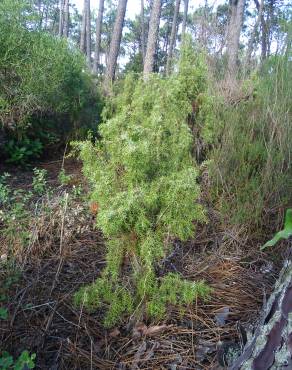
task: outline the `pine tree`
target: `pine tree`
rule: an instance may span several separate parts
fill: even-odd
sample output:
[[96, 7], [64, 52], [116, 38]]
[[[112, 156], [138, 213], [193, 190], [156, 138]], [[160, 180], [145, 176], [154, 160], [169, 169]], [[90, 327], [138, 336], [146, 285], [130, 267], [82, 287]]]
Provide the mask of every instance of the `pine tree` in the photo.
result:
[[64, 37], [68, 38], [69, 34], [69, 0], [65, 0], [64, 7], [64, 28], [63, 33]]
[[150, 19], [149, 28], [148, 39], [145, 59], [144, 64], [144, 78], [147, 78], [150, 73], [153, 72], [154, 58], [156, 47], [160, 20], [161, 4], [161, 0], [153, 0], [153, 2]]
[[111, 89], [111, 85], [114, 79], [117, 62], [118, 55], [119, 53], [123, 27], [126, 10], [127, 4], [127, 0], [119, 0], [116, 18], [112, 37], [110, 47], [106, 72], [105, 79], [104, 87], [106, 92], [110, 93]]
[[182, 36], [184, 36], [186, 31], [186, 25], [187, 21], [188, 11], [189, 0], [184, 0], [184, 11], [182, 27]]
[[98, 66], [100, 61], [100, 44], [101, 40], [102, 24], [103, 15], [104, 7], [104, 0], [100, 0], [99, 3], [98, 16], [96, 20], [96, 31], [95, 50], [93, 68], [93, 73], [95, 73], [96, 74], [98, 70]]
[[85, 53], [86, 49], [86, 23], [87, 5], [87, 1], [89, 0], [84, 0], [83, 7], [82, 17], [81, 26], [80, 44], [80, 50]]
[[86, 51], [87, 63], [90, 70], [91, 67], [91, 13], [90, 0], [87, 0], [86, 15]]
[[231, 14], [230, 21], [228, 27], [227, 51], [228, 63], [228, 73], [229, 77], [234, 78], [237, 70], [238, 54], [239, 47], [240, 35], [242, 28], [243, 19], [245, 3], [245, 0], [233, 0], [229, 3], [231, 3]]
[[177, 26], [178, 20], [179, 11], [180, 5], [180, 0], [176, 0], [176, 1], [173, 20], [172, 25], [172, 29], [171, 33], [170, 44], [168, 52], [167, 60], [166, 73], [169, 74], [171, 70], [171, 66], [173, 55], [173, 50], [175, 46], [176, 38], [177, 34], [177, 30], [178, 24]]

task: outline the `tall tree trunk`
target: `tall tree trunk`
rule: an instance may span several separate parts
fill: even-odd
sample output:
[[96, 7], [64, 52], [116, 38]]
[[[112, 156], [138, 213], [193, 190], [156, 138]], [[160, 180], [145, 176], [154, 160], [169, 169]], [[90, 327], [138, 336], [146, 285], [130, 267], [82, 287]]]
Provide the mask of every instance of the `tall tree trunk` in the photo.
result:
[[47, 3], [46, 7], [45, 12], [44, 29], [45, 30], [49, 29], [48, 28], [48, 16], [49, 6]]
[[39, 29], [41, 30], [43, 26], [43, 21], [44, 11], [44, 6], [45, 8], [44, 4], [42, 8], [41, 0], [38, 0], [38, 6], [39, 22]]
[[153, 71], [154, 59], [158, 33], [160, 20], [161, 4], [161, 0], [153, 0], [153, 2], [150, 19], [149, 25], [149, 29], [147, 45], [145, 60], [144, 65], [144, 79], [148, 77], [149, 74]]
[[59, 30], [58, 35], [61, 37], [63, 35], [63, 31], [64, 15], [64, 0], [60, 0], [59, 3]]
[[69, 35], [69, 0], [65, 0], [64, 11], [64, 29], [63, 34], [67, 39]]
[[91, 15], [90, 4], [90, 0], [87, 0], [86, 17], [86, 50], [87, 62], [90, 69], [91, 67]]
[[244, 10], [245, 4], [245, 0], [230, 0], [231, 10], [231, 15], [229, 24], [228, 29], [227, 52], [228, 60], [228, 71], [229, 77], [234, 78], [236, 74], [237, 68], [238, 55], [240, 36], [241, 31], [242, 27]]
[[261, 60], [262, 62], [266, 59], [267, 55], [267, 28], [266, 19], [265, 21], [264, 15], [262, 15], [261, 26], [262, 31], [261, 34]]
[[84, 0], [83, 7], [82, 19], [81, 30], [80, 45], [80, 49], [84, 54], [85, 52], [85, 47], [86, 29], [86, 22], [87, 4], [87, 0]]
[[246, 71], [249, 66], [251, 61], [251, 56], [253, 51], [256, 34], [261, 21], [263, 11], [264, 1], [265, 0], [261, 0], [258, 11], [258, 15], [255, 23], [253, 29], [251, 36], [249, 40], [247, 50], [245, 64], [245, 69]]
[[173, 50], [175, 46], [177, 33], [177, 23], [180, 6], [180, 0], [176, 0], [175, 8], [174, 11], [174, 15], [172, 25], [171, 35], [170, 42], [170, 46], [168, 51], [167, 62], [166, 70], [166, 74], [169, 75], [171, 71], [171, 66], [173, 55]]
[[188, 10], [189, 0], [184, 0], [184, 11], [182, 27], [182, 38], [185, 35], [186, 29], [187, 18], [188, 14]]
[[111, 90], [111, 85], [114, 78], [120, 46], [124, 21], [127, 5], [127, 0], [119, 0], [118, 4], [116, 20], [114, 26], [113, 35], [111, 41], [109, 53], [107, 66], [104, 85], [105, 92], [109, 94]]
[[96, 35], [95, 50], [93, 68], [93, 73], [97, 74], [99, 62], [100, 62], [100, 45], [101, 39], [102, 23], [104, 7], [104, 0], [100, 0], [99, 3], [98, 15], [96, 21]]
[[[261, 23], [261, 63], [265, 60], [267, 56], [268, 42], [268, 27], [267, 22], [265, 18], [264, 12], [265, 8], [265, 2], [263, 1], [262, 9], [261, 14], [260, 25]], [[259, 1], [260, 0], [254, 0], [256, 6], [258, 11], [260, 12], [260, 9], [261, 5]], [[270, 0], [272, 1], [274, 0]]]
[[141, 0], [141, 16], [140, 14], [141, 20], [141, 46], [142, 52], [143, 64], [145, 60], [145, 24], [144, 7], [144, 0]]

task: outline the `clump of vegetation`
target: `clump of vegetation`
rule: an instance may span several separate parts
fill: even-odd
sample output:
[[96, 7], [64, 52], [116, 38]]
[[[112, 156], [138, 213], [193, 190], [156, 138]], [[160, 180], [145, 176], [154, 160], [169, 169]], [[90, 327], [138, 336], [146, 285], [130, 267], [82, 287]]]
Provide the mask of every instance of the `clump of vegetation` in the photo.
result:
[[[4, 305], [9, 302], [9, 290], [18, 282], [20, 275], [20, 271], [13, 266], [9, 261], [4, 261], [1, 257], [0, 264], [0, 270], [1, 274], [0, 277], [1, 281], [0, 292], [0, 320], [7, 320], [9, 316], [8, 310]], [[15, 360], [9, 352], [3, 351], [0, 347], [0, 366], [1, 370], [5, 370], [14, 369], [14, 370], [33, 369], [35, 366], [35, 362], [36, 354], [31, 354], [26, 350], [22, 351], [19, 356]], [[3, 271], [4, 273], [4, 279], [2, 279]]]
[[30, 191], [25, 191], [21, 189], [12, 189], [8, 183], [10, 175], [6, 173], [0, 176], [0, 223], [4, 226], [2, 236], [6, 239], [8, 248], [21, 248], [27, 245], [30, 237], [30, 234], [27, 228], [28, 223], [32, 216], [31, 215], [28, 208], [28, 204], [34, 194]]
[[26, 165], [29, 161], [34, 160], [40, 157], [43, 149], [43, 143], [38, 139], [33, 140], [26, 137], [22, 138], [24, 139], [19, 140], [12, 138], [8, 140], [4, 147], [4, 151], [7, 158], [6, 162], [13, 164]]
[[2, 370], [7, 370], [11, 369], [16, 370], [30, 369], [34, 369], [35, 367], [35, 363], [36, 355], [35, 353], [31, 354], [26, 350], [21, 353], [17, 359], [14, 359], [8, 352], [4, 351], [5, 352], [0, 352], [0, 366]]
[[253, 94], [247, 99], [243, 99], [231, 105], [221, 105], [216, 112], [219, 124], [217, 143], [211, 155], [212, 160], [211, 173], [213, 180], [213, 191], [215, 195], [214, 200], [225, 218], [236, 224], [243, 224], [258, 227], [265, 224], [265, 217], [264, 212], [291, 204], [291, 186], [292, 182], [291, 167], [291, 161], [292, 149], [290, 139], [292, 134], [291, 117], [292, 86], [289, 77], [292, 71], [288, 56], [281, 56], [269, 59], [263, 68], [262, 74], [252, 76], [249, 85], [253, 87]]
[[102, 105], [102, 100], [88, 70], [83, 56], [76, 48], [72, 48], [65, 39], [59, 39], [37, 28], [38, 19], [30, 2], [25, 0], [14, 1], [5, 0], [0, 3], [0, 26], [1, 30], [0, 41], [0, 126], [4, 127], [7, 139], [3, 147], [4, 154], [9, 162], [15, 164], [24, 164], [39, 157], [46, 147], [59, 143], [75, 131], [81, 132], [81, 127], [91, 127], [97, 125]]
[[[165, 313], [168, 304], [180, 305], [189, 304], [199, 297], [207, 297], [211, 289], [203, 282], [193, 282], [184, 280], [177, 274], [169, 274], [158, 279], [154, 273], [158, 263], [171, 248], [171, 242], [175, 237], [185, 241], [194, 234], [195, 222], [205, 222], [206, 218], [203, 208], [199, 202], [200, 188], [197, 182], [198, 169], [191, 155], [192, 137], [186, 118], [192, 113], [192, 102], [206, 89], [206, 71], [203, 60], [194, 54], [189, 41], [182, 53], [177, 73], [166, 79], [154, 76], [147, 81], [136, 81], [134, 89], [128, 88], [133, 85], [131, 78], [125, 82], [125, 93], [115, 101], [112, 117], [100, 126], [101, 141], [94, 144], [90, 141], [80, 143], [81, 157], [84, 163], [84, 172], [92, 187], [92, 200], [98, 203], [97, 225], [102, 231], [107, 240], [107, 265], [101, 277], [93, 284], [83, 288], [75, 294], [75, 302], [93, 310], [106, 303], [108, 307], [104, 322], [107, 327], [119, 321], [124, 314], [133, 313], [135, 307], [144, 307], [146, 312], [150, 317], [161, 318]], [[121, 271], [128, 269], [127, 278], [122, 278]]]

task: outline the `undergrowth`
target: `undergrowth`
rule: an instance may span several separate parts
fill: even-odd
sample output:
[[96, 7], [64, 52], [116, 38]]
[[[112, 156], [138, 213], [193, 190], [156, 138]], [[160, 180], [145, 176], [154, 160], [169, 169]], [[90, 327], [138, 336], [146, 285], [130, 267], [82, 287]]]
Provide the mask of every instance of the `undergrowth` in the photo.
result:
[[[291, 64], [287, 57], [275, 57], [269, 59], [260, 74], [255, 74], [246, 82], [241, 91], [243, 98], [232, 104], [221, 104], [215, 112], [217, 119], [221, 123], [217, 132], [218, 141], [211, 155], [211, 177], [213, 181], [212, 191], [214, 204], [220, 210], [224, 220], [237, 225], [247, 225], [256, 231], [266, 224], [268, 214], [291, 205], [292, 172], [291, 165], [292, 152], [291, 141], [292, 134], [291, 115], [292, 88], [291, 77]], [[246, 99], [244, 90], [248, 85], [252, 87], [254, 93]], [[279, 225], [279, 220], [274, 225]]]
[[206, 222], [205, 211], [200, 203], [200, 188], [197, 181], [199, 172], [191, 153], [193, 139], [186, 119], [192, 115], [192, 105], [200, 95], [206, 93], [207, 85], [204, 58], [196, 56], [189, 40], [183, 50], [176, 74], [166, 79], [153, 75], [147, 82], [136, 80], [131, 75], [126, 79], [123, 92], [113, 100], [104, 114], [107, 119], [100, 127], [101, 141], [93, 144], [90, 140], [77, 144], [84, 164], [84, 172], [92, 187], [92, 200], [98, 204], [97, 225], [102, 231], [107, 241], [107, 265], [99, 279], [94, 283], [79, 290], [75, 295], [75, 303], [93, 310], [106, 304], [107, 310], [103, 324], [110, 326], [121, 320], [124, 315], [139, 313], [144, 310], [149, 318], [162, 318], [169, 304], [178, 305], [190, 304], [198, 297], [207, 298], [211, 289], [203, 282], [186, 281], [177, 274], [168, 274], [160, 278], [156, 276], [155, 270], [158, 263], [171, 249], [171, 242], [175, 237], [185, 241], [194, 234], [195, 222]]
[[[11, 174], [5, 173], [0, 176], [0, 324], [11, 319], [11, 308], [17, 285], [21, 284], [23, 267], [28, 264], [38, 264], [40, 259], [55, 250], [59, 251], [63, 244], [69, 243], [77, 235], [87, 232], [90, 226], [90, 217], [85, 195], [81, 185], [70, 185], [62, 183], [53, 189], [47, 182], [47, 170], [35, 168], [32, 174], [32, 180], [25, 190], [14, 186]], [[34, 369], [36, 355], [26, 350], [13, 349], [13, 357], [4, 345], [0, 347], [0, 369]], [[66, 174], [63, 168], [59, 177], [62, 180], [74, 177]]]

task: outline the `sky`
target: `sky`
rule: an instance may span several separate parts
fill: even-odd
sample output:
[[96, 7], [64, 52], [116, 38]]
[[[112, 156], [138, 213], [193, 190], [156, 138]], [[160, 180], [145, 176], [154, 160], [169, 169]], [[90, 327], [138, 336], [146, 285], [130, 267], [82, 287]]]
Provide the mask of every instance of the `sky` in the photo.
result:
[[[134, 16], [140, 12], [140, 0], [128, 0], [127, 10], [127, 14], [126, 16], [130, 18], [134, 18]], [[189, 10], [191, 11], [199, 6], [203, 5], [205, 2], [205, 0], [190, 0], [189, 3]], [[71, 2], [76, 4], [79, 10], [82, 10], [83, 6], [83, 0], [71, 0], [73, 1]], [[91, 0], [91, 8], [95, 10], [98, 6], [98, 0]], [[214, 4], [218, 4], [223, 2], [223, 0], [209, 0], [209, 4], [213, 5]], [[181, 12], [183, 9], [183, 1], [181, 1]]]

